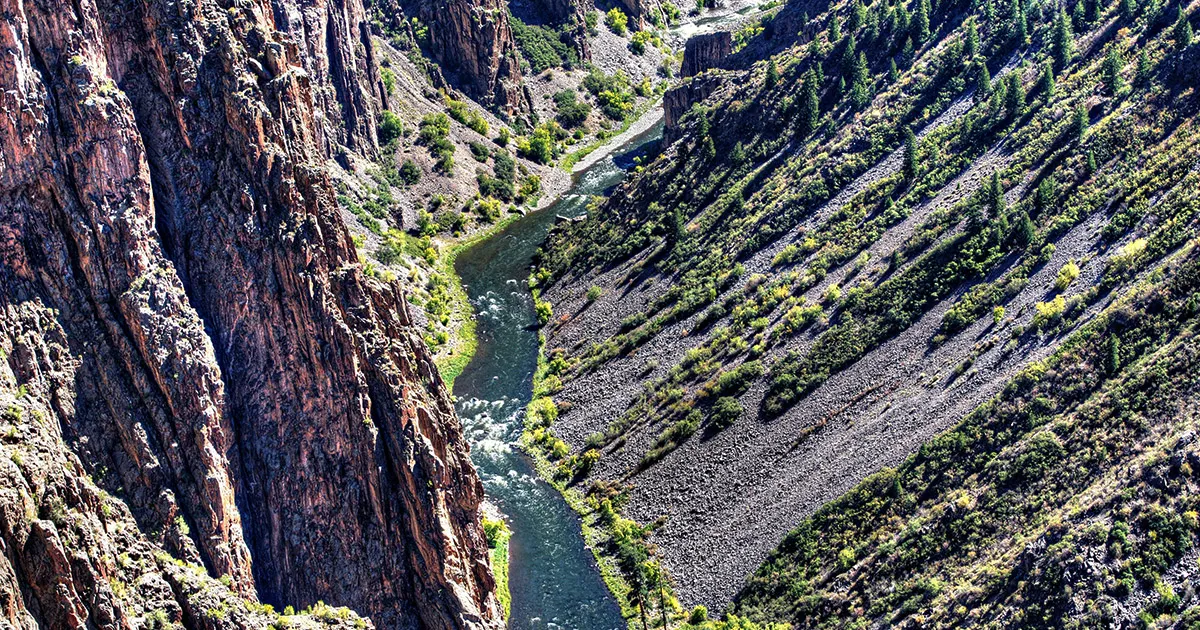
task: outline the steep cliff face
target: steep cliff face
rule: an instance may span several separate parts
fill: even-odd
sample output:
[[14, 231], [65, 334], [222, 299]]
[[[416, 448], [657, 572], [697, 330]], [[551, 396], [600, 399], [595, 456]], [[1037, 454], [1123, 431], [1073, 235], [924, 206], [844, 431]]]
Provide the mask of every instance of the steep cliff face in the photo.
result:
[[361, 0], [276, 0], [272, 3], [275, 27], [298, 44], [302, 53], [300, 59], [314, 86], [313, 99], [318, 108], [315, 128], [320, 133], [319, 142], [327, 156], [335, 156], [339, 144], [368, 156], [373, 154], [377, 145], [375, 127], [378, 104], [387, 105], [387, 95], [381, 81], [370, 35], [370, 26]]
[[[251, 600], [302, 607], [320, 600], [357, 609], [382, 627], [495, 627], [501, 624], [479, 520], [481, 493], [451, 403], [419, 337], [412, 328], [399, 288], [364, 277], [335, 208], [312, 69], [334, 68], [274, 30], [271, 8], [124, 0], [55, 5], [3, 0], [10, 27], [0, 37], [9, 53], [0, 64], [0, 320], [7, 335], [3, 349], [17, 394], [27, 394], [41, 406], [46, 455], [80, 466], [127, 507], [142, 538], [214, 575]], [[29, 541], [51, 541], [52, 529], [8, 509], [3, 535], [7, 547], [4, 614], [50, 627], [128, 626], [120, 602], [98, 605], [111, 589], [104, 564], [46, 574], [46, 565], [30, 562]], [[80, 472], [53, 474], [34, 484], [38, 496], [66, 496], [68, 505], [91, 506]], [[83, 553], [98, 553], [86, 529], [73, 529]], [[345, 137], [362, 139], [364, 126], [350, 123]], [[54, 543], [38, 542], [37, 553], [53, 555]], [[53, 341], [34, 349], [27, 340], [40, 337]], [[38, 594], [53, 590], [57, 609]]]
[[430, 38], [428, 50], [452, 84], [480, 102], [507, 116], [514, 116], [531, 110], [531, 104], [521, 85], [522, 79], [515, 44], [503, 0], [422, 0], [412, 9], [422, 22], [428, 25]]
[[708, 69], [716, 67], [733, 52], [732, 34], [728, 31], [718, 31], [713, 33], [701, 34], [689, 38], [685, 45], [684, 55], [681, 68], [681, 73], [684, 78], [693, 76]]

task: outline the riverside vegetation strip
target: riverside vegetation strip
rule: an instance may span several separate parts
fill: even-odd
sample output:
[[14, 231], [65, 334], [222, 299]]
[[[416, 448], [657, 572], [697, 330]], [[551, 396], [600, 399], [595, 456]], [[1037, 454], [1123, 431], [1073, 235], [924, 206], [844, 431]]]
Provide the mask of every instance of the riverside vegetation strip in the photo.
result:
[[[786, 531], [884, 464], [898, 465], [925, 440], [957, 424], [975, 405], [1001, 393], [1022, 370], [1065, 347], [1138, 278], [1167, 283], [1179, 267], [1153, 267], [1195, 237], [1197, 221], [1197, 78], [1200, 56], [1190, 37], [1191, 6], [1162, 2], [1079, 3], [1076, 11], [1040, 2], [840, 2], [811, 18], [786, 9], [770, 24], [795, 26], [801, 34], [797, 46], [744, 61], [727, 75], [717, 93], [682, 119], [677, 141], [581, 222], [556, 229], [534, 274], [547, 343], [540, 393], [550, 399], [530, 409], [531, 436], [561, 484], [582, 496], [623, 498], [623, 515], [649, 525], [686, 598], [729, 602]], [[804, 581], [828, 575], [837, 557], [821, 556], [820, 571], [754, 594], [758, 605], [734, 608], [766, 621], [784, 614], [797, 625], [836, 624], [850, 616], [885, 623], [914, 620], [903, 604], [867, 592], [865, 611], [801, 609], [789, 603]], [[1140, 610], [1144, 581], [1106, 593], [1115, 615], [1182, 615], [1171, 604]], [[872, 462], [839, 455], [837, 475], [803, 475], [815, 454], [840, 443], [874, 455]], [[930, 595], [907, 606], [942, 616], [948, 600]], [[712, 562], [734, 540], [752, 552]], [[749, 520], [750, 510], [766, 503], [782, 513]], [[882, 383], [869, 375], [889, 364], [900, 366]], [[920, 416], [908, 399], [937, 401]], [[785, 572], [792, 556], [769, 568]], [[840, 561], [854, 568], [853, 548]], [[1170, 394], [1186, 402], [1186, 387]]]

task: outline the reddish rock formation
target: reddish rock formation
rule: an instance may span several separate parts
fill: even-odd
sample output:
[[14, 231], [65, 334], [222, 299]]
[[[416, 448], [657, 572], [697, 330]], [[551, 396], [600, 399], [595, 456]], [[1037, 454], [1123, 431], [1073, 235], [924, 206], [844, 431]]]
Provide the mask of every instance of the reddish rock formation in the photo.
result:
[[[0, 29], [0, 68], [0, 271], [0, 362], [40, 414], [35, 423], [10, 421], [20, 437], [33, 430], [40, 449], [24, 458], [71, 470], [34, 475], [7, 467], [1, 495], [0, 613], [16, 626], [124, 628], [133, 612], [111, 580], [131, 573], [109, 550], [127, 548], [104, 524], [107, 510], [129, 511], [128, 544], [160, 549], [226, 580], [241, 597], [304, 607], [318, 600], [353, 607], [382, 627], [495, 628], [501, 626], [478, 509], [482, 493], [447, 392], [406, 312], [399, 287], [364, 277], [323, 166], [326, 147], [313, 69], [329, 68], [333, 85], [342, 74], [276, 32], [270, 7], [249, 2], [226, 8], [211, 0], [84, 0], [74, 4], [0, 0], [9, 28]], [[158, 558], [158, 600], [175, 600], [171, 614], [180, 619], [204, 610]], [[115, 509], [97, 502], [84, 470], [114, 496]], [[346, 131], [347, 143], [361, 141], [372, 120]], [[74, 526], [77, 510], [91, 523]], [[262, 627], [251, 617], [234, 625]]]
[[439, 64], [443, 72], [452, 84], [481, 103], [509, 117], [531, 111], [532, 107], [522, 87], [518, 56], [503, 0], [425, 0], [416, 7], [416, 14], [429, 28], [429, 52]]
[[[377, 103], [386, 103], [387, 96], [381, 80], [370, 36], [370, 26], [361, 0], [273, 0], [275, 26], [297, 43], [303, 53], [299, 57], [314, 86], [313, 98], [320, 112], [315, 128], [321, 135], [319, 140], [327, 156], [335, 156], [339, 144], [368, 156], [373, 155], [377, 147], [375, 128]], [[271, 73], [278, 73], [280, 68], [267, 68]], [[268, 61], [276, 57], [268, 53]]]
[[711, 68], [718, 67], [721, 62], [732, 53], [732, 34], [727, 31], [718, 31], [712, 33], [697, 35], [687, 39], [681, 69], [682, 77], [690, 77]]

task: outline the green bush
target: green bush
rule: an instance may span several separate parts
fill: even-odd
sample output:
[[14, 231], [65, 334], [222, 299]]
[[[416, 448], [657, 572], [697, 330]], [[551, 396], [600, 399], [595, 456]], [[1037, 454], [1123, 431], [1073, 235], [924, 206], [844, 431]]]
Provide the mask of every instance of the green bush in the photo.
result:
[[548, 69], [558, 67], [572, 67], [578, 64], [578, 56], [575, 50], [566, 43], [563, 31], [544, 26], [526, 24], [514, 16], [509, 20], [518, 48], [535, 73], [540, 73]]
[[562, 90], [554, 95], [554, 99], [557, 109], [556, 120], [564, 127], [569, 129], [581, 126], [586, 120], [592, 109], [590, 104], [578, 99], [575, 90]]
[[378, 117], [377, 126], [377, 134], [378, 140], [381, 145], [387, 145], [404, 134], [404, 127], [402, 122], [398, 116], [392, 112], [387, 110], [383, 110]]
[[736, 398], [729, 396], [725, 396], [718, 399], [714, 405], [710, 416], [713, 426], [720, 430], [732, 425], [742, 414], [743, 410], [742, 406]]
[[606, 24], [610, 30], [618, 35], [624, 36], [627, 32], [628, 20], [627, 16], [617, 7], [614, 7], [605, 14]]

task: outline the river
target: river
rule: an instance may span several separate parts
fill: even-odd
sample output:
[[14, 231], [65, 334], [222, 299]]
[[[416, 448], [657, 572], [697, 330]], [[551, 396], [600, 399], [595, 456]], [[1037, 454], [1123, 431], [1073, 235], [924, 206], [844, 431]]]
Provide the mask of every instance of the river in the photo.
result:
[[458, 256], [455, 266], [477, 315], [478, 352], [454, 384], [458, 411], [472, 449], [472, 456], [489, 498], [501, 510], [513, 531], [510, 546], [511, 629], [620, 630], [626, 627], [618, 606], [602, 580], [590, 550], [585, 547], [578, 517], [554, 489], [538, 477], [529, 458], [519, 448], [525, 406], [530, 402], [538, 349], [533, 302], [526, 285], [533, 256], [558, 216], [582, 216], [591, 195], [601, 195], [620, 182], [633, 164], [633, 157], [662, 136], [661, 122], [575, 175], [573, 186], [552, 205], [526, 216]]

